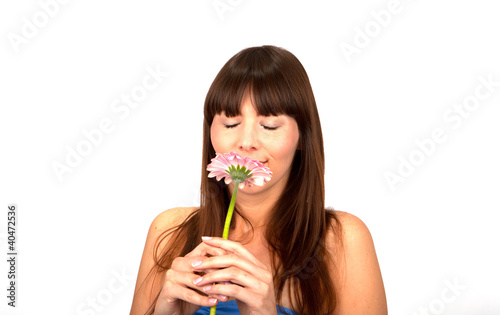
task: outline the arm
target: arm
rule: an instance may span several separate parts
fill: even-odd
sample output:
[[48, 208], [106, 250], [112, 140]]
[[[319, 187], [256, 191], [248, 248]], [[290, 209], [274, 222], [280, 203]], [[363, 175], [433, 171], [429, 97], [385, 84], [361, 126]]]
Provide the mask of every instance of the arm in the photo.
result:
[[156, 295], [161, 289], [161, 283], [164, 281], [156, 281], [154, 288], [152, 281], [144, 282], [149, 272], [154, 265], [153, 254], [154, 244], [162, 232], [178, 223], [176, 219], [182, 210], [176, 209], [172, 209], [163, 212], [156, 217], [151, 224], [148, 232], [144, 249], [140, 265], [130, 314], [137, 315], [141, 315], [145, 314]]
[[[130, 313], [132, 315], [144, 315], [158, 294], [160, 294], [155, 307], [155, 314], [180, 314], [182, 309], [187, 314], [192, 314], [202, 306], [212, 306], [218, 302], [211, 296], [207, 296], [201, 292], [197, 293], [192, 289], [197, 289], [193, 281], [200, 277], [195, 274], [192, 265], [193, 262], [203, 259], [210, 255], [223, 255], [227, 253], [223, 250], [209, 247], [202, 243], [184, 257], [178, 257], [174, 259], [169, 270], [164, 272], [153, 282], [151, 277], [147, 278], [148, 274], [155, 264], [153, 256], [155, 243], [160, 235], [165, 231], [183, 222], [184, 220], [195, 208], [176, 208], [166, 211], [156, 217], [152, 223], [149, 230], [138, 274], [132, 306]], [[168, 243], [169, 235], [161, 245], [163, 246]], [[218, 299], [224, 300], [225, 296]], [[164, 248], [158, 248], [159, 252]]]
[[376, 254], [374, 244], [370, 232], [366, 226], [360, 219], [353, 215], [343, 212], [337, 212], [342, 228], [342, 236], [344, 257], [337, 257], [336, 261], [341, 272], [339, 277], [335, 277], [334, 281], [339, 284], [338, 303], [335, 313], [336, 315], [345, 314], [355, 315], [360, 314], [386, 315], [388, 312], [384, 286], [381, 273]]

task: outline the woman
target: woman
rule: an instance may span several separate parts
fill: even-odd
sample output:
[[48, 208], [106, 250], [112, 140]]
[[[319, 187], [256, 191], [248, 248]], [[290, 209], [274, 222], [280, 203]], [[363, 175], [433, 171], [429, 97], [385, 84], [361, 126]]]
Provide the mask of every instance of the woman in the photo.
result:
[[[229, 312], [220, 314], [320, 314], [388, 314], [384, 287], [372, 239], [366, 226], [355, 216], [346, 213], [325, 209], [323, 141], [319, 118], [310, 82], [304, 69], [296, 57], [286, 50], [272, 46], [243, 49], [225, 64], [210, 87], [205, 101], [204, 116], [201, 204], [199, 208], [176, 208], [163, 212], [153, 222], [149, 231], [139, 271], [131, 314], [208, 314], [209, 307], [218, 304], [218, 309], [226, 308]], [[208, 178], [206, 168], [217, 153], [233, 152], [259, 160], [273, 172], [272, 180], [262, 186], [245, 187], [239, 190], [228, 240], [220, 238], [233, 186]]]

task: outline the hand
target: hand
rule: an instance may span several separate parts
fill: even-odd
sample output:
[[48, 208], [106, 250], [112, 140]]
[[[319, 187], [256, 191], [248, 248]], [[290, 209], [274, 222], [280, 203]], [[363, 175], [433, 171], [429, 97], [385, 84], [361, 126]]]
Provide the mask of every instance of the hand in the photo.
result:
[[[227, 300], [227, 297], [215, 294], [206, 295], [200, 287], [195, 285], [193, 282], [201, 276], [195, 273], [201, 271], [193, 267], [194, 264], [208, 258], [209, 255], [216, 256], [222, 256], [228, 254], [225, 250], [220, 248], [208, 245], [204, 243], [200, 243], [196, 248], [185, 256], [175, 258], [172, 263], [171, 268], [166, 271], [164, 283], [155, 307], [155, 314], [176, 314], [174, 315], [192, 314], [198, 310], [201, 306], [212, 306], [216, 305], [218, 300]], [[211, 268], [205, 268], [203, 272], [212, 272]]]
[[203, 243], [214, 249], [224, 250], [227, 254], [219, 255], [213, 255], [213, 257], [203, 259], [202, 262], [194, 267], [194, 271], [207, 271], [204, 276], [197, 280], [196, 286], [203, 289], [204, 293], [211, 294], [222, 295], [235, 298], [237, 301], [239, 310], [241, 314], [249, 315], [266, 314], [277, 314], [273, 278], [271, 270], [239, 243], [215, 237], [209, 238], [203, 237]]

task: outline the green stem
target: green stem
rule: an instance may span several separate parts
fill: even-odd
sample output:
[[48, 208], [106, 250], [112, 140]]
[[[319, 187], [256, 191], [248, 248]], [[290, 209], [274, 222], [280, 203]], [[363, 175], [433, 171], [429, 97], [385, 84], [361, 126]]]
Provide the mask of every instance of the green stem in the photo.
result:
[[[233, 215], [236, 198], [239, 183], [235, 181], [235, 185], [234, 189], [230, 203], [226, 217], [226, 219], [223, 232], [223, 236], [221, 236], [225, 239], [228, 239], [229, 230], [231, 222], [232, 217]], [[212, 306], [210, 309], [210, 315], [215, 315], [216, 313], [216, 306]]]
[[239, 183], [235, 182], [235, 186], [234, 189], [230, 203], [226, 217], [226, 219], [223, 232], [223, 236], [221, 236], [225, 239], [228, 239], [229, 230], [232, 217], [234, 209], [237, 192]]

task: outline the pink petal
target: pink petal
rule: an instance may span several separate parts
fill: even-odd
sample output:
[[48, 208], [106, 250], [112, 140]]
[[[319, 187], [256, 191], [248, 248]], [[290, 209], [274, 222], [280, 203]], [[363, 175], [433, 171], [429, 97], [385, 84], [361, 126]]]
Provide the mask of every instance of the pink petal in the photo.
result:
[[238, 185], [241, 190], [246, 185], [250, 186], [255, 185], [261, 186], [266, 182], [271, 180], [272, 173], [269, 168], [264, 166], [264, 164], [259, 161], [246, 156], [242, 157], [238, 154], [234, 152], [221, 154], [216, 152], [216, 157], [212, 159], [210, 164], [207, 167], [207, 171], [211, 172], [208, 174], [209, 179], [215, 177], [218, 181], [223, 179], [226, 184], [233, 182], [228, 172], [230, 166], [242, 166], [250, 171], [251, 177]]

